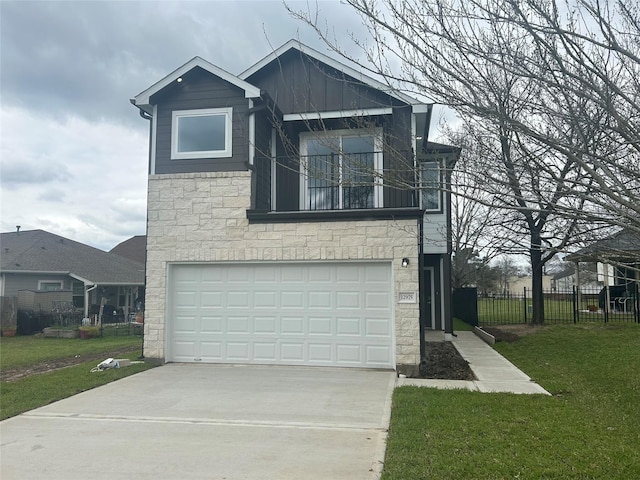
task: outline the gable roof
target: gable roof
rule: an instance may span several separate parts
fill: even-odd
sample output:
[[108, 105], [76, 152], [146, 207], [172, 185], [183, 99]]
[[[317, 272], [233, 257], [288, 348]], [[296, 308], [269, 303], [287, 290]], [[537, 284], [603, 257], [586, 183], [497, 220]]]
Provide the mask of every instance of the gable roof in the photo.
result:
[[241, 73], [238, 78], [245, 80], [269, 65], [271, 62], [275, 61], [290, 50], [295, 50], [304, 54], [319, 62], [323, 63], [353, 78], [402, 102], [411, 105], [423, 105], [425, 104], [394, 89], [388, 85], [374, 79], [353, 68], [326, 55], [296, 40], [292, 39]]
[[145, 280], [143, 264], [42, 230], [32, 230], [7, 233], [2, 233], [0, 237], [0, 271], [4, 273], [57, 273], [69, 275], [88, 284], [111, 285], [144, 285]]
[[245, 98], [256, 98], [260, 96], [260, 89], [238, 77], [197, 56], [192, 59], [163, 78], [136, 96], [132, 101], [134, 105], [151, 114], [152, 106], [150, 102], [150, 97], [166, 87], [193, 69], [199, 67], [213, 75], [217, 76], [245, 91]]
[[146, 242], [147, 240], [146, 235], [139, 235], [130, 238], [122, 242], [109, 251], [109, 253], [115, 254], [143, 264], [146, 262]]

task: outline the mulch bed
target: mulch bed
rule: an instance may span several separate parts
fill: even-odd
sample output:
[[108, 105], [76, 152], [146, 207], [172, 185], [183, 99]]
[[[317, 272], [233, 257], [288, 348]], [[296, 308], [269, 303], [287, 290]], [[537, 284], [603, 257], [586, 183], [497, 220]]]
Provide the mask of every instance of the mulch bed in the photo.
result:
[[438, 379], [459, 380], [474, 380], [474, 376], [467, 361], [463, 359], [451, 342], [427, 342], [426, 347], [426, 375], [417, 377], [418, 378]]

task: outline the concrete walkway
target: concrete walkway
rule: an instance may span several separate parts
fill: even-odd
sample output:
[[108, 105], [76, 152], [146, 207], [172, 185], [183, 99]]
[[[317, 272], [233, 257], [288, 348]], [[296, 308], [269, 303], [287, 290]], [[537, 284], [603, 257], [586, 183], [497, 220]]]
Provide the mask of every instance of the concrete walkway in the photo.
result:
[[468, 362], [477, 380], [468, 381], [398, 378], [397, 386], [409, 385], [448, 389], [465, 389], [483, 392], [500, 392], [522, 394], [538, 394], [551, 395], [534, 381], [472, 332], [468, 331], [459, 331], [452, 342], [462, 357]]

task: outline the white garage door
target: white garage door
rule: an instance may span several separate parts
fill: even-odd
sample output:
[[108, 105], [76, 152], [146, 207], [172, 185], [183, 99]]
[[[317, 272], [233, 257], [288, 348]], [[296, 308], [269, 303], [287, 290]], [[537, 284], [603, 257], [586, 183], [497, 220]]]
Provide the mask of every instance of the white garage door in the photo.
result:
[[169, 276], [169, 315], [167, 319], [167, 360], [177, 362], [238, 363], [338, 366], [380, 368], [394, 368], [391, 275], [391, 265], [387, 263], [266, 264], [171, 265]]

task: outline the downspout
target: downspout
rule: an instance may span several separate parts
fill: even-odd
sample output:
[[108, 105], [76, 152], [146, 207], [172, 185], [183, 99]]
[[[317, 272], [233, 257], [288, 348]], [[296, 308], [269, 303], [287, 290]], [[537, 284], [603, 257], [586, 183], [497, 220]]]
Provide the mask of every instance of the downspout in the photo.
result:
[[420, 299], [419, 310], [420, 361], [419, 366], [419, 373], [422, 377], [426, 376], [427, 372], [426, 347], [425, 330], [425, 318], [426, 314], [425, 310], [427, 306], [425, 301], [424, 270], [424, 235], [423, 231], [424, 227], [424, 212], [419, 216], [418, 224], [419, 236], [418, 245], [419, 295]]
[[[419, 373], [423, 378], [427, 373], [426, 344], [425, 332], [426, 328], [425, 322], [427, 306], [425, 296], [426, 295], [424, 281], [424, 211], [422, 211], [418, 221], [419, 238], [418, 242], [419, 268], [419, 295], [420, 299], [419, 312], [419, 337], [420, 354]], [[425, 120], [424, 131], [422, 132], [422, 144], [421, 149], [425, 152], [428, 141], [433, 105], [429, 105]], [[422, 209], [420, 190], [422, 185], [422, 180], [421, 171], [422, 167], [417, 157], [418, 152], [416, 150], [416, 158], [415, 162], [416, 168], [416, 176], [415, 181], [419, 188], [417, 198], [417, 205]]]

